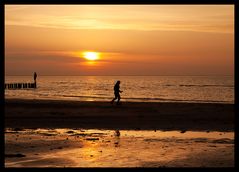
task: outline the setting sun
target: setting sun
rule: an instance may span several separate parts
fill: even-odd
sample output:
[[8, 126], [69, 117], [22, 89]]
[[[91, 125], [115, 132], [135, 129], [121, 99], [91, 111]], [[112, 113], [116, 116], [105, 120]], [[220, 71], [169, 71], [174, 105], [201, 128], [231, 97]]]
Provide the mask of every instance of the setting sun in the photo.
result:
[[84, 58], [88, 60], [93, 61], [99, 59], [99, 53], [93, 52], [84, 52], [86, 53], [82, 53], [84, 54]]
[[236, 167], [235, 154], [236, 147], [235, 133], [235, 89], [236, 63], [235, 43], [236, 21], [236, 3], [201, 3], [195, 4], [187, 3], [127, 4], [70, 4], [37, 4], [5, 3], [1, 11], [4, 17], [4, 51], [2, 57], [4, 93], [5, 122], [4, 131], [4, 168], [55, 168], [158, 168], [162, 167], [169, 168], [229, 168]]

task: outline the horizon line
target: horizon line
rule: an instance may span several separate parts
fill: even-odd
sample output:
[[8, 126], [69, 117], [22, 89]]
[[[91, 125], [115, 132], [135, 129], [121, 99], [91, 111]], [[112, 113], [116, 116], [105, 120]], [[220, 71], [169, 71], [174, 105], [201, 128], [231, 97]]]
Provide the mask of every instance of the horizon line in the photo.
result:
[[[213, 74], [205, 75], [207, 74], [202, 75], [198, 74], [199, 75], [40, 75], [43, 76], [235, 76], [234, 74], [230, 74], [226, 75], [227, 74], [223, 75], [217, 74]], [[33, 76], [31, 75], [4, 75], [7, 76]]]

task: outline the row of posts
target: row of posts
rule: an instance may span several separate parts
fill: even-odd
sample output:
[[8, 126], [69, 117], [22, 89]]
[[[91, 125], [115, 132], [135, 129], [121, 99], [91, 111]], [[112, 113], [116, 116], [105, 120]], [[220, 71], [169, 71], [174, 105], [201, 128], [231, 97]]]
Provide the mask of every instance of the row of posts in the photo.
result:
[[37, 74], [35, 71], [33, 75], [34, 81], [34, 83], [6, 83], [5, 85], [5, 89], [22, 89], [33, 88], [37, 88], [36, 80], [37, 78]]
[[32, 88], [36, 88], [37, 87], [36, 82], [34, 83], [11, 83], [5, 84], [5, 89], [17, 89]]

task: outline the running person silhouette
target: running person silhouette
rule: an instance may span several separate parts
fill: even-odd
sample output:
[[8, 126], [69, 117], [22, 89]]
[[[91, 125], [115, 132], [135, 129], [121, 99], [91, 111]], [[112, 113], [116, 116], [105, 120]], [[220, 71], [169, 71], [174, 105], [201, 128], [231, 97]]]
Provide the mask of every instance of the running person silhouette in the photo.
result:
[[114, 87], [114, 92], [115, 98], [112, 99], [111, 103], [112, 105], [117, 98], [118, 100], [117, 101], [117, 105], [121, 104], [120, 103], [120, 98], [121, 98], [119, 93], [120, 93], [124, 92], [120, 90], [120, 81], [117, 81]]

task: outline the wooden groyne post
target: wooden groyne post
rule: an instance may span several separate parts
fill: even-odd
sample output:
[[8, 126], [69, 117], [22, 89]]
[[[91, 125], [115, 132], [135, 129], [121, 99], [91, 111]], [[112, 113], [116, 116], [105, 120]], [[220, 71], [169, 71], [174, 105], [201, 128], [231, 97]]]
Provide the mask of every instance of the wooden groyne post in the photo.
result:
[[37, 87], [37, 86], [36, 82], [32, 83], [6, 83], [5, 85], [5, 89], [23, 89], [32, 88], [36, 89]]

